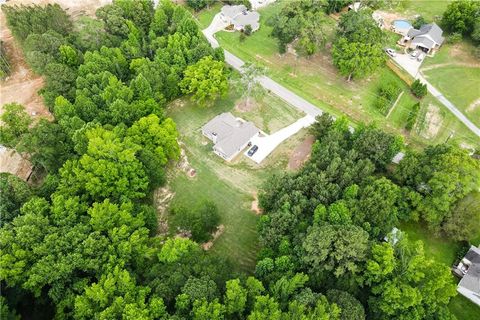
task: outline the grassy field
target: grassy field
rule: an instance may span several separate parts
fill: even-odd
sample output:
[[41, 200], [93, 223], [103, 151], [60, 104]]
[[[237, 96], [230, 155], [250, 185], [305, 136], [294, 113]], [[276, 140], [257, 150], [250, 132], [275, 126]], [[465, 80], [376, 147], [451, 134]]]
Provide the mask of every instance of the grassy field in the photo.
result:
[[[348, 82], [342, 77], [338, 75], [332, 64], [329, 51], [326, 49], [310, 58], [297, 58], [294, 54], [288, 53], [284, 55], [279, 55], [277, 41], [269, 35], [272, 29], [266, 22], [282, 8], [284, 1], [269, 6], [259, 10], [261, 14], [260, 29], [240, 43], [238, 32], [217, 32], [216, 37], [222, 46], [245, 61], [255, 62], [267, 68], [267, 74], [275, 80], [325, 111], [338, 116], [345, 115], [352, 121], [354, 126], [361, 122], [374, 122], [387, 131], [405, 135], [407, 143], [415, 147], [421, 147], [431, 143], [437, 143], [444, 142], [452, 130], [446, 125], [451, 125], [458, 134], [456, 139], [461, 143], [480, 146], [480, 142], [475, 142], [475, 136], [455, 118], [451, 118], [445, 111], [443, 106], [439, 105], [442, 115], [442, 130], [437, 131], [437, 135], [425, 137], [422, 131], [407, 133], [403, 128], [410, 109], [412, 100], [405, 96], [392, 117], [388, 119], [371, 105], [377, 97], [378, 84], [388, 80], [399, 81], [398, 77], [387, 67], [380, 68], [376, 73], [367, 79]], [[202, 11], [197, 16], [201, 27], [209, 26], [207, 20], [220, 10], [220, 6], [214, 6], [210, 10]], [[329, 19], [327, 30], [327, 38], [331, 40], [334, 32], [335, 20]], [[407, 86], [400, 81], [403, 90], [408, 91]]]
[[454, 0], [412, 0], [410, 1], [404, 1], [404, 6], [399, 6], [396, 11], [404, 13], [409, 17], [412, 17], [416, 15], [422, 15], [428, 22], [438, 20], [443, 14], [449, 3]]
[[429, 82], [434, 86], [473, 122], [478, 126], [480, 126], [480, 67], [478, 68], [457, 66], [446, 66], [446, 67], [431, 69], [424, 72], [425, 75]]
[[256, 230], [257, 217], [251, 210], [251, 206], [255, 193], [265, 180], [271, 175], [285, 170], [291, 150], [306, 136], [306, 132], [302, 131], [289, 139], [273, 152], [260, 166], [241, 155], [228, 164], [212, 152], [212, 144], [200, 133], [200, 128], [212, 118], [222, 112], [230, 111], [236, 115], [252, 121], [261, 129], [265, 131], [275, 131], [294, 122], [299, 118], [303, 116], [274, 96], [267, 94], [260, 99], [252, 110], [242, 111], [235, 107], [239, 103], [238, 94], [232, 93], [227, 97], [217, 101], [214, 106], [207, 108], [201, 108], [186, 99], [179, 100], [171, 104], [168, 111], [168, 116], [172, 117], [176, 123], [190, 166], [197, 170], [194, 178], [188, 177], [184, 171], [176, 170], [170, 174], [169, 186], [175, 194], [171, 205], [192, 206], [203, 199], [210, 199], [216, 203], [221, 214], [221, 222], [225, 227], [225, 231], [216, 241], [210, 252], [228, 257], [236, 266], [237, 271], [252, 272], [259, 247]]

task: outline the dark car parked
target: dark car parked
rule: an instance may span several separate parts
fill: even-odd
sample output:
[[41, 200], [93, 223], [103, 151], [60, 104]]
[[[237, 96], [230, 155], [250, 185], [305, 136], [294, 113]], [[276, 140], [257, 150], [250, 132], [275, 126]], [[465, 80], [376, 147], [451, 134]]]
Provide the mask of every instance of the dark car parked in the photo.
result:
[[248, 156], [251, 156], [249, 157], [253, 156], [258, 149], [258, 147], [259, 146], [255, 145], [248, 151]]

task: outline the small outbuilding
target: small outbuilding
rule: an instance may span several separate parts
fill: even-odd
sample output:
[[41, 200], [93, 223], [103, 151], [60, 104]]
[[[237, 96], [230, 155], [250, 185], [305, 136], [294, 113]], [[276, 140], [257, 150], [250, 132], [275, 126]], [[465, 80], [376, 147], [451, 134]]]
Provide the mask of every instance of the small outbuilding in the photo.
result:
[[235, 117], [229, 112], [223, 113], [215, 117], [202, 127], [202, 134], [212, 141], [214, 143], [213, 150], [219, 156], [228, 161], [231, 160], [251, 143], [251, 139], [259, 134], [260, 130], [251, 122]]
[[461, 279], [457, 287], [457, 291], [471, 301], [480, 307], [480, 248], [472, 246], [462, 260], [453, 268], [453, 272], [458, 276], [462, 278]]
[[258, 30], [260, 25], [259, 22], [260, 16], [258, 12], [254, 11], [250, 11], [243, 5], [226, 5], [222, 7], [220, 14], [222, 21], [230, 25], [233, 25], [234, 29], [239, 31], [244, 30], [245, 26], [250, 25], [253, 32]]

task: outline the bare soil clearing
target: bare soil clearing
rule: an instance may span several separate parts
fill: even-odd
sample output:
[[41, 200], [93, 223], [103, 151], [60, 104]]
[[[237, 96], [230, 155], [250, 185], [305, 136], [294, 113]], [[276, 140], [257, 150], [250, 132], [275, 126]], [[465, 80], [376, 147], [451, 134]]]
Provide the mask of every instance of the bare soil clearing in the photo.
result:
[[157, 209], [158, 224], [157, 235], [164, 235], [168, 234], [168, 224], [167, 220], [166, 213], [171, 201], [175, 194], [168, 186], [164, 186], [166, 187], [159, 188], [154, 191], [153, 199], [155, 208]]
[[307, 161], [310, 156], [312, 148], [312, 146], [315, 140], [314, 136], [310, 135], [305, 138], [303, 142], [295, 148], [291, 155], [289, 159], [288, 168], [290, 170], [295, 170], [299, 168]]
[[424, 132], [422, 134], [424, 137], [429, 139], [435, 137], [439, 131], [442, 125], [443, 120], [438, 107], [432, 104], [429, 104], [427, 112], [425, 118], [426, 124]]
[[222, 224], [218, 226], [216, 231], [213, 234], [213, 239], [201, 245], [204, 250], [209, 250], [213, 245], [215, 241], [219, 237], [223, 234], [225, 230], [225, 226]]
[[259, 206], [258, 196], [257, 192], [253, 192], [253, 195], [254, 199], [251, 204], [251, 210], [256, 213], [254, 214], [260, 215], [262, 214], [262, 210]]
[[44, 83], [42, 77], [33, 73], [27, 66], [22, 52], [20, 47], [15, 41], [10, 31], [6, 25], [6, 18], [0, 10], [0, 19], [1, 39], [4, 43], [11, 66], [11, 74], [5, 80], [0, 82], [0, 114], [3, 113], [3, 105], [14, 102], [24, 105], [28, 114], [35, 118], [41, 116], [53, 119], [50, 113], [43, 103], [43, 99], [36, 93], [41, 89]]
[[476, 110], [479, 106], [480, 108], [480, 98], [478, 99], [471, 104], [470, 104], [466, 110], [467, 112], [471, 112]]
[[27, 181], [31, 174], [32, 170], [32, 166], [30, 162], [26, 159], [25, 159], [18, 153], [14, 150], [8, 149], [0, 146], [0, 172], [5, 172], [13, 174], [26, 181]]

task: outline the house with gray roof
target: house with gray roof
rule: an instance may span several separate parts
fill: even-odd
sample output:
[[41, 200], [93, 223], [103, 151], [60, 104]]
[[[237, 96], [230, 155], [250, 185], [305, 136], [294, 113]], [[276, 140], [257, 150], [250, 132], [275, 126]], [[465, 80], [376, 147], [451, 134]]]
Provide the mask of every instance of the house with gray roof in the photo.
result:
[[234, 117], [230, 112], [223, 113], [215, 117], [202, 127], [202, 134], [212, 141], [214, 143], [213, 150], [219, 156], [228, 161], [232, 160], [237, 155], [250, 144], [251, 139], [259, 134], [260, 130], [252, 123], [239, 118]]
[[453, 272], [458, 276], [462, 278], [461, 279], [457, 287], [457, 291], [464, 296], [480, 307], [480, 248], [473, 246], [471, 247], [463, 259], [459, 263], [458, 265], [453, 268]]
[[445, 39], [442, 35], [443, 33], [442, 29], [435, 23], [431, 23], [422, 26], [419, 30], [412, 28], [408, 31], [406, 38], [407, 40], [411, 40], [409, 43], [409, 47], [413, 49], [418, 49], [423, 51], [426, 53], [431, 53], [439, 48], [443, 43]]
[[260, 16], [258, 12], [254, 11], [250, 11], [243, 5], [226, 5], [221, 8], [220, 17], [224, 23], [226, 23], [229, 25], [233, 25], [234, 29], [240, 31], [244, 30], [245, 26], [249, 25], [252, 27], [252, 31], [257, 31], [260, 25], [259, 20]]

